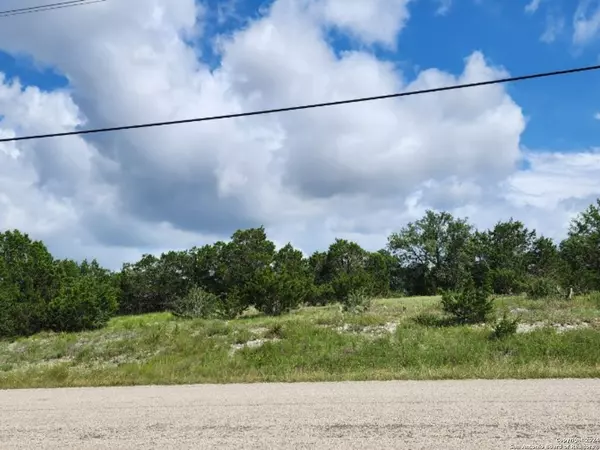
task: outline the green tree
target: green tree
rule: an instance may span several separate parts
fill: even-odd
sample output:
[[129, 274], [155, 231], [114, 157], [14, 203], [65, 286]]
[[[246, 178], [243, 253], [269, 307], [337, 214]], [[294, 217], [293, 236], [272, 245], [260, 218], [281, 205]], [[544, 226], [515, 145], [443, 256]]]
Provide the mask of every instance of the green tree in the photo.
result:
[[190, 259], [190, 276], [194, 284], [201, 287], [208, 292], [212, 293], [220, 297], [226, 295], [228, 290], [227, 281], [227, 270], [226, 259], [227, 243], [219, 241], [212, 245], [206, 245], [200, 248], [194, 248], [189, 251]]
[[52, 256], [42, 242], [31, 240], [28, 235], [15, 230], [5, 232], [0, 234], [0, 300], [0, 311], [3, 316], [0, 320], [0, 334], [5, 336], [26, 335], [32, 334], [45, 329], [47, 322], [47, 306], [60, 290], [60, 280], [57, 276], [55, 263]]
[[55, 260], [41, 241], [31, 241], [28, 236], [17, 231], [8, 231], [0, 235], [0, 336], [11, 336], [28, 335], [44, 330], [67, 331], [76, 331], [96, 328], [104, 325], [115, 312], [117, 307], [117, 296], [114, 274], [102, 268], [95, 260], [91, 262], [84, 261], [81, 265], [71, 260]]
[[405, 275], [397, 258], [387, 249], [382, 249], [377, 252], [384, 259], [387, 272], [386, 278], [388, 282], [388, 292], [393, 293], [405, 293], [406, 289], [406, 284]]
[[73, 279], [62, 287], [61, 292], [48, 304], [48, 319], [47, 328], [62, 332], [72, 332], [86, 330], [91, 330], [103, 327], [117, 311], [118, 307], [116, 289], [110, 282], [88, 273]]
[[267, 272], [273, 263], [275, 256], [275, 244], [268, 239], [264, 227], [236, 231], [228, 244], [220, 245], [214, 255], [213, 270], [212, 275], [216, 285], [220, 287], [220, 298], [230, 317], [234, 317], [258, 302], [256, 290], [260, 284], [260, 280], [264, 280]]
[[376, 289], [376, 283], [372, 273], [368, 270], [371, 254], [359, 246], [357, 243], [342, 239], [336, 239], [334, 243], [330, 245], [327, 254], [324, 272], [326, 281], [331, 287], [335, 301], [344, 303], [348, 298], [349, 294], [355, 291], [364, 291], [365, 294], [372, 295]]
[[392, 277], [392, 270], [393, 258], [390, 258], [385, 254], [381, 252], [371, 252], [373, 253], [368, 253], [365, 268], [366, 271], [372, 279], [372, 290], [371, 294], [380, 297], [387, 297], [390, 293], [390, 288]]
[[333, 289], [331, 283], [332, 275], [328, 272], [329, 268], [327, 262], [327, 252], [316, 251], [308, 258], [308, 263], [313, 276], [314, 284], [314, 292], [312, 296], [309, 300], [309, 304], [322, 306], [334, 301], [335, 301]]
[[536, 277], [557, 278], [561, 276], [562, 262], [559, 250], [556, 244], [549, 238], [541, 236], [541, 237], [535, 239], [528, 256], [528, 265], [527, 270], [530, 275]]
[[159, 285], [160, 275], [160, 260], [153, 255], [146, 254], [135, 264], [125, 263], [119, 275], [120, 293], [119, 302], [121, 314], [139, 314], [162, 311], [165, 309], [165, 302]]
[[594, 204], [590, 205], [585, 211], [572, 220], [567, 237], [560, 245], [560, 254], [564, 263], [563, 277], [568, 284], [581, 291], [600, 290], [600, 198]]
[[470, 240], [472, 236], [472, 226], [468, 224], [466, 219], [457, 219], [447, 212], [436, 212], [428, 210], [423, 218], [415, 222], [410, 223], [398, 232], [389, 235], [387, 249], [398, 259], [399, 265], [403, 268], [408, 289], [410, 294], [429, 295], [435, 294], [440, 290], [450, 289], [455, 287], [467, 276], [475, 258], [471, 252]]
[[254, 281], [253, 292], [256, 308], [268, 315], [280, 315], [296, 308], [310, 298], [314, 291], [313, 277], [308, 262], [300, 251], [293, 248], [290, 243], [277, 251], [272, 265], [261, 273]]

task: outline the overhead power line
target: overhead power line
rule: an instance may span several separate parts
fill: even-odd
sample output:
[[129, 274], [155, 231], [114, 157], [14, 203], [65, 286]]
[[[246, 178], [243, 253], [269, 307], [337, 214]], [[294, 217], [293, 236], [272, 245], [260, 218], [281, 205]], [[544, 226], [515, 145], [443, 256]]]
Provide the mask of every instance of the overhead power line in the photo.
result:
[[0, 18], [13, 16], [25, 14], [29, 14], [46, 11], [81, 6], [97, 3], [105, 2], [107, 0], [69, 0], [71, 1], [66, 1], [43, 5], [0, 11]]
[[102, 128], [34, 135], [0, 139], [0, 142], [7, 142], [31, 140], [58, 137], [110, 132], [148, 128], [229, 119], [295, 111], [365, 102], [433, 93], [469, 88], [527, 80], [555, 76], [598, 70], [600, 65], [595, 65], [556, 71], [532, 74], [500, 79], [463, 84], [397, 93], [336, 101], [255, 111], [177, 120]]

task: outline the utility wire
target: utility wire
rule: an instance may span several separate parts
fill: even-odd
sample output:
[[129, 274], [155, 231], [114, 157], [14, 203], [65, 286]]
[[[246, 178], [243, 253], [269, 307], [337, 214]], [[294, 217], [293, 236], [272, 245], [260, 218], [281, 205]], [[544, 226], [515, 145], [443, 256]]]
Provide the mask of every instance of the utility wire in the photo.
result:
[[79, 6], [82, 6], [90, 4], [105, 2], [107, 0], [72, 0], [44, 5], [35, 6], [23, 8], [0, 11], [0, 18], [33, 13]]
[[272, 109], [203, 117], [169, 121], [119, 126], [84, 130], [7, 138], [1, 138], [0, 142], [9, 142], [68, 136], [119, 131], [155, 127], [229, 119], [270, 114], [342, 105], [409, 96], [447, 91], [519, 81], [598, 70], [600, 65], [595, 65], [550, 72], [546, 72], [494, 80], [448, 86], [369, 97], [356, 98], [352, 99]]

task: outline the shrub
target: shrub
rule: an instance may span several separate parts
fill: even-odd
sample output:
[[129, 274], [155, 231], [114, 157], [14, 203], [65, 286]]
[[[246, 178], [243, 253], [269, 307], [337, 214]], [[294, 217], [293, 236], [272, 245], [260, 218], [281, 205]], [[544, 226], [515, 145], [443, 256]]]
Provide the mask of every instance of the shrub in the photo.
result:
[[217, 315], [221, 319], [230, 320], [234, 319], [244, 312], [248, 307], [244, 299], [245, 297], [241, 294], [239, 289], [233, 288], [219, 297]]
[[425, 312], [422, 312], [412, 319], [416, 324], [427, 327], [431, 327], [435, 328], [449, 326], [453, 324], [451, 320], [446, 317], [441, 317], [437, 314]]
[[372, 297], [363, 289], [358, 289], [350, 292], [342, 302], [342, 311], [354, 314], [365, 312], [371, 308], [372, 302]]
[[307, 299], [308, 306], [324, 306], [331, 303], [335, 303], [335, 294], [331, 283], [325, 283], [318, 285], [313, 285], [310, 294]]
[[494, 293], [506, 295], [511, 295], [519, 292], [523, 289], [522, 281], [514, 270], [510, 269], [498, 269], [491, 272], [490, 276]]
[[352, 293], [356, 293], [360, 292], [366, 294], [371, 294], [373, 290], [373, 281], [370, 275], [365, 270], [361, 270], [354, 273], [341, 273], [334, 278], [331, 284], [335, 300], [343, 304], [347, 302], [349, 297]]
[[280, 339], [284, 337], [284, 329], [282, 324], [280, 323], [275, 323], [277, 324], [273, 324], [265, 334], [265, 338], [270, 339]]
[[527, 282], [526, 292], [529, 297], [533, 299], [539, 299], [551, 297], [555, 297], [557, 293], [556, 289], [557, 285], [554, 281], [548, 278], [542, 277], [537, 277], [530, 279], [528, 283]]
[[251, 290], [254, 298], [254, 306], [263, 313], [270, 316], [278, 316], [288, 312], [296, 308], [308, 298], [311, 292], [312, 285], [309, 280], [290, 271], [284, 270], [280, 272], [276, 272], [273, 270], [267, 270], [253, 282]]
[[186, 295], [175, 300], [171, 306], [171, 311], [174, 316], [185, 319], [197, 319], [195, 318], [206, 319], [214, 318], [219, 315], [220, 305], [219, 299], [216, 295], [209, 293], [194, 285]]
[[460, 324], [469, 324], [485, 322], [493, 311], [493, 298], [490, 297], [489, 291], [486, 287], [476, 288], [472, 278], [469, 278], [462, 288], [458, 291], [453, 291], [445, 292], [442, 296], [442, 305], [444, 312], [451, 315], [456, 322]]
[[59, 295], [52, 300], [48, 306], [48, 328], [57, 331], [75, 332], [85, 330], [91, 330], [103, 327], [116, 312], [118, 307], [116, 290], [110, 284], [101, 282], [95, 277], [86, 275], [72, 280], [68, 285], [64, 287]]
[[506, 311], [500, 320], [497, 321], [490, 336], [491, 339], [497, 339], [499, 340], [515, 334], [517, 331], [519, 321], [518, 318], [512, 319], [508, 318]]

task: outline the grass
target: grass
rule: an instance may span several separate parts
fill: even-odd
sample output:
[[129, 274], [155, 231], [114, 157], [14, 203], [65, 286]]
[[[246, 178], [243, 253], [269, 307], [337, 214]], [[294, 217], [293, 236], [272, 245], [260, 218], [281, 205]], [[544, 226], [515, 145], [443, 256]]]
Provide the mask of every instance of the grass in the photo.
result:
[[500, 339], [490, 339], [490, 327], [458, 327], [444, 321], [437, 297], [376, 300], [370, 312], [358, 315], [343, 314], [337, 306], [303, 308], [278, 318], [262, 316], [255, 311], [248, 311], [243, 317], [231, 321], [177, 320], [168, 313], [114, 318], [105, 329], [89, 332], [69, 334], [44, 333], [14, 341], [0, 341], [0, 388], [17, 388], [244, 382], [279, 381], [283, 382], [310, 381], [416, 379], [600, 377], [600, 302], [594, 297], [579, 297], [570, 301], [548, 300], [530, 300], [520, 297], [499, 298], [496, 302], [499, 313], [504, 311], [526, 323], [543, 322], [561, 324], [588, 322], [588, 328], [558, 333], [554, 328], [546, 327]]

